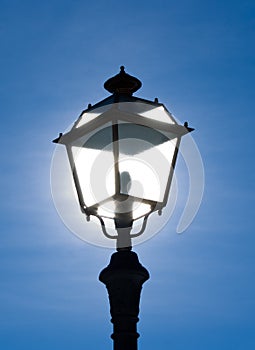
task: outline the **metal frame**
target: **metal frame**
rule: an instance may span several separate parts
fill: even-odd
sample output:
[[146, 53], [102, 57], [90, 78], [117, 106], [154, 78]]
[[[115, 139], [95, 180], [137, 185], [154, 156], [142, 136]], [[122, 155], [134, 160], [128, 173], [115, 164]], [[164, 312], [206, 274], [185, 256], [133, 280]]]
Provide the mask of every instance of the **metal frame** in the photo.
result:
[[[99, 219], [102, 229], [104, 235], [109, 238], [118, 240], [120, 234], [119, 231], [125, 227], [129, 228], [129, 235], [130, 239], [139, 236], [144, 232], [149, 215], [157, 210], [160, 215], [167, 203], [181, 139], [182, 136], [194, 130], [188, 126], [186, 122], [183, 126], [178, 124], [170, 113], [163, 104], [131, 96], [114, 94], [83, 111], [69, 132], [62, 134], [52, 142], [64, 144], [66, 147], [70, 164], [72, 170], [73, 178], [81, 210], [87, 217], [87, 221], [93, 215]], [[143, 215], [135, 219], [131, 219], [131, 213], [126, 213], [121, 224], [121, 219], [113, 218], [118, 235], [112, 235], [107, 232], [104, 220], [107, 216], [97, 214], [97, 210], [99, 206], [112, 199], [116, 199], [120, 196], [124, 196], [120, 191], [119, 154], [119, 137], [118, 122], [131, 123], [144, 126], [159, 131], [171, 140], [169, 133], [173, 135], [173, 138], [177, 138], [177, 142], [175, 146], [175, 150], [171, 161], [168, 178], [165, 190], [164, 197], [162, 202], [157, 202], [132, 196], [134, 199], [150, 205], [150, 211]], [[75, 141], [96, 129], [101, 127], [109, 122], [112, 129], [112, 135], [115, 175], [115, 195], [108, 198], [94, 205], [88, 207], [85, 202], [81, 188], [73, 154], [71, 148]], [[119, 109], [119, 104], [125, 102], [143, 103], [155, 107], [163, 107], [165, 111], [175, 123], [173, 124], [147, 118], [143, 116], [127, 112]], [[100, 116], [81, 126], [77, 127], [84, 113], [91, 112], [96, 109], [110, 104], [114, 104], [107, 111], [103, 112]], [[141, 219], [143, 216], [144, 220], [140, 231], [132, 234], [131, 231], [134, 221]]]

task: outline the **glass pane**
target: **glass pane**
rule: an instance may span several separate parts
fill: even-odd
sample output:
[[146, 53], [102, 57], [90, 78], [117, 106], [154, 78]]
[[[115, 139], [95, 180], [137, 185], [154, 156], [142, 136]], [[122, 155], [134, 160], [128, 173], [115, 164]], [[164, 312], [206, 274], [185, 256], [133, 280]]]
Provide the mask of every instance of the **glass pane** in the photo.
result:
[[83, 147], [94, 149], [98, 149], [99, 150], [104, 148], [112, 142], [112, 125], [108, 126], [105, 126], [98, 131], [93, 134], [86, 142]]
[[115, 185], [114, 172], [110, 171], [112, 169], [114, 161], [113, 160], [113, 153], [108, 150], [101, 151], [92, 149], [81, 148], [73, 146], [72, 149], [73, 154], [80, 187], [81, 189], [86, 206], [91, 206], [96, 204], [114, 195], [115, 189]]
[[119, 109], [122, 111], [126, 112], [140, 115], [147, 118], [171, 124], [176, 124], [176, 122], [174, 118], [162, 105], [158, 106], [153, 104], [137, 102], [121, 102], [123, 103], [119, 103]]
[[90, 110], [92, 111], [87, 111], [82, 114], [79, 121], [76, 126], [76, 128], [78, 128], [84, 125], [93, 120], [110, 109], [111, 107], [111, 105], [107, 105], [105, 106], [100, 107]]
[[95, 130], [87, 135], [76, 140], [71, 148], [81, 190], [86, 206], [92, 206], [114, 195], [115, 191], [115, 174], [113, 169], [114, 165], [113, 148], [113, 144], [111, 141], [111, 129], [108, 122], [105, 128], [109, 131], [107, 137], [109, 141], [105, 147], [100, 147], [88, 148], [86, 143], [89, 143], [91, 138], [94, 139], [94, 135], [100, 134], [100, 130], [104, 130], [104, 126], [99, 129]]
[[[166, 135], [154, 129], [141, 125], [130, 123], [118, 123], [118, 136], [120, 140], [125, 139], [129, 139], [131, 138], [135, 141], [132, 143], [126, 144], [126, 149], [122, 148], [122, 153], [133, 155], [142, 152], [147, 149], [161, 144], [168, 141], [170, 137], [171, 138], [175, 136], [170, 134]], [[108, 126], [103, 128], [92, 136], [89, 139], [84, 146], [84, 147], [96, 149], [102, 149], [108, 145], [112, 142], [112, 126]], [[138, 142], [140, 141], [146, 141], [144, 142]]]
[[119, 147], [120, 154], [119, 159], [119, 169], [120, 175], [121, 193], [147, 200], [158, 202], [162, 202], [163, 201], [167, 183], [169, 176], [173, 157], [176, 145], [177, 139], [169, 140], [153, 148], [145, 145], [141, 145], [145, 149], [144, 151], [132, 156], [128, 155], [123, 151], [134, 145], [147, 142], [143, 140], [135, 140], [131, 139], [120, 140]]

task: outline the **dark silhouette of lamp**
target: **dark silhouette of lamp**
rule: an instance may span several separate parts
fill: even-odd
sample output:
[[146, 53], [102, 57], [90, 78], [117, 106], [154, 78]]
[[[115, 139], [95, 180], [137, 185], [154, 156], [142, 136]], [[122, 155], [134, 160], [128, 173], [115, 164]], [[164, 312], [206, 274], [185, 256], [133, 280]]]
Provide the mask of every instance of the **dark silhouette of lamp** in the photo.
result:
[[[142, 85], [140, 80], [126, 73], [122, 65], [119, 73], [105, 82], [104, 86], [112, 95], [92, 106], [90, 103], [87, 109], [83, 111], [68, 133], [61, 134], [53, 142], [65, 145], [71, 167], [78, 200], [81, 210], [86, 215], [88, 222], [92, 215], [99, 220], [103, 233], [107, 238], [116, 240], [117, 252], [112, 255], [110, 263], [100, 274], [99, 278], [106, 286], [109, 294], [110, 308], [114, 330], [112, 337], [114, 341], [114, 350], [136, 350], [138, 334], [135, 327], [138, 321], [140, 295], [143, 283], [149, 278], [149, 273], [139, 262], [137, 255], [132, 250], [132, 239], [142, 234], [145, 230], [148, 218], [151, 214], [156, 212], [160, 214], [167, 203], [179, 146], [182, 136], [193, 130], [186, 121], [183, 125], [179, 125], [163, 104], [159, 103], [157, 99], [151, 101], [132, 96]], [[109, 234], [105, 222], [106, 220], [112, 220], [116, 230], [116, 234]], [[142, 221], [140, 231], [133, 232], [134, 221]], [[152, 169], [156, 169], [159, 186], [155, 186], [155, 177]]]

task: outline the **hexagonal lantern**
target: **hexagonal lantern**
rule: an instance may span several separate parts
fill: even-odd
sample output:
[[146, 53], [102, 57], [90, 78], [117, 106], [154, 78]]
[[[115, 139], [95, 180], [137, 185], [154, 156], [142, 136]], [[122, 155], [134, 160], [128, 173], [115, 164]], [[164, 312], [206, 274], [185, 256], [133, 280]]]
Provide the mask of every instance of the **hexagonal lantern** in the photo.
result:
[[[106, 81], [104, 86], [112, 95], [83, 111], [71, 130], [57, 138], [54, 142], [62, 144], [66, 147], [81, 210], [87, 217], [96, 216], [100, 221], [103, 232], [107, 237], [117, 239], [117, 250], [131, 249], [131, 239], [143, 233], [150, 214], [156, 211], [160, 213], [167, 203], [170, 187], [179, 147], [182, 136], [195, 129], [190, 128], [186, 122], [183, 126], [178, 124], [166, 107], [156, 99], [151, 101], [132, 96], [141, 86], [141, 82], [124, 71], [122, 66], [120, 73]], [[104, 220], [113, 220], [116, 230], [116, 235], [110, 235], [107, 231]], [[143, 220], [141, 230], [137, 233], [132, 233], [133, 222], [139, 219]]]

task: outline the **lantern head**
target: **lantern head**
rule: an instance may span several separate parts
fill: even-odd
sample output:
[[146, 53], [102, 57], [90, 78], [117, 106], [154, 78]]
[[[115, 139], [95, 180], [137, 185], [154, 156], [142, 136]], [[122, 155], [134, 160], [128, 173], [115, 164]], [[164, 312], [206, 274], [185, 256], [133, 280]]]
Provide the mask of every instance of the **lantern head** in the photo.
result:
[[[117, 249], [131, 249], [131, 237], [136, 237], [144, 232], [149, 215], [157, 210], [160, 215], [167, 202], [181, 138], [185, 134], [193, 130], [186, 122], [183, 126], [178, 124], [170, 112], [157, 99], [150, 101], [132, 96], [133, 93], [141, 87], [141, 82], [124, 71], [122, 66], [120, 73], [106, 81], [104, 87], [113, 94], [93, 106], [89, 105], [87, 109], [83, 111], [71, 130], [59, 136], [54, 142], [65, 145], [71, 167], [78, 200], [81, 209], [88, 219], [92, 216], [97, 217], [100, 221], [103, 232], [107, 237], [117, 239]], [[114, 237], [108, 233], [105, 226], [105, 220], [113, 220], [117, 233]], [[143, 219], [142, 227], [138, 233], [131, 233], [134, 221]]]

